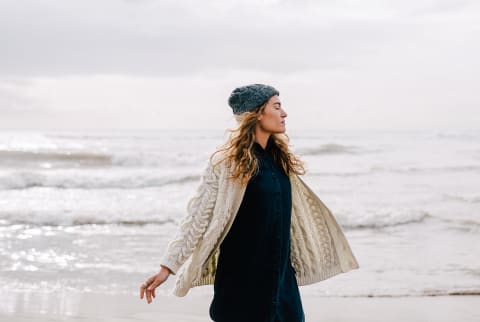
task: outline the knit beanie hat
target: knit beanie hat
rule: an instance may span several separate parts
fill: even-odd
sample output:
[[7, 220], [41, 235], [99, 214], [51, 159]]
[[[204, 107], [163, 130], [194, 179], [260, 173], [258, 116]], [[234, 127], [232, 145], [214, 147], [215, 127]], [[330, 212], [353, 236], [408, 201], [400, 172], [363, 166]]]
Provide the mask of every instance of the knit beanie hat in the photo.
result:
[[279, 92], [273, 87], [268, 85], [260, 84], [253, 84], [249, 85], [243, 86], [234, 89], [229, 98], [228, 103], [232, 109], [234, 114], [240, 114], [244, 112], [253, 110], [268, 101], [271, 97], [275, 95], [279, 95]]

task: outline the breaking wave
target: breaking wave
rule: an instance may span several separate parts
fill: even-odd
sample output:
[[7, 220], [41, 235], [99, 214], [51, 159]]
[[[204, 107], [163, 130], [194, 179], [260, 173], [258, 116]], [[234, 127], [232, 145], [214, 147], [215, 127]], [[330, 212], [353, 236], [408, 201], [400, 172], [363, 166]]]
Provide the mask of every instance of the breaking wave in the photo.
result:
[[30, 171], [17, 171], [1, 176], [0, 174], [0, 189], [26, 189], [36, 187], [46, 187], [62, 189], [110, 189], [108, 188], [123, 189], [158, 187], [175, 184], [182, 184], [190, 182], [195, 182], [200, 179], [200, 175], [190, 174], [179, 175], [177, 174], [166, 175], [144, 174], [129, 175], [125, 173], [121, 175], [117, 174], [110, 176], [105, 174], [83, 173], [73, 174], [68, 172], [62, 173], [54, 173]]

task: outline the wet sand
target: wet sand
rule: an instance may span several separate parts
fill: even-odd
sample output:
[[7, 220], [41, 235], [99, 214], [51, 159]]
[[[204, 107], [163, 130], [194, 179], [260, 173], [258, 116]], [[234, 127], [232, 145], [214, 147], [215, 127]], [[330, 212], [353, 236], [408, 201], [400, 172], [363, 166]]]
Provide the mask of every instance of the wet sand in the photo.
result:
[[[109, 322], [132, 321], [170, 321], [174, 322], [201, 321], [211, 321], [208, 315], [208, 309], [212, 297], [205, 295], [189, 295], [181, 298], [170, 295], [157, 295], [150, 304], [134, 295], [107, 295], [95, 293], [71, 293], [65, 292], [53, 294], [37, 293], [7, 293], [3, 290], [0, 294], [0, 321], [18, 322], [35, 321], [104, 321]], [[431, 321], [440, 322], [460, 321], [465, 322], [480, 321], [480, 296], [384, 297], [376, 298], [354, 297], [320, 297], [304, 296], [302, 298], [307, 322], [363, 322], [392, 322], [396, 321], [421, 322]]]

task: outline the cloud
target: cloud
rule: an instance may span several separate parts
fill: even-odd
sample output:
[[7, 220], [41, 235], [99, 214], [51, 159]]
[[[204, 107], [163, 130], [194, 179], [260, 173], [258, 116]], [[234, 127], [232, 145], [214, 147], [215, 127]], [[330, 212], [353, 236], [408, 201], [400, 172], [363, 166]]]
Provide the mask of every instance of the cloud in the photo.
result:
[[[5, 31], [0, 34], [0, 68], [4, 74], [12, 76], [75, 75], [119, 73], [137, 75], [156, 76], [200, 74], [207, 71], [241, 69], [277, 74], [302, 72], [308, 70], [349, 69], [376, 61], [376, 53], [390, 46], [401, 47], [407, 39], [417, 42], [424, 26], [422, 22], [403, 15], [413, 9], [411, 3], [407, 5], [352, 5], [348, 2], [322, 2], [262, 1], [258, 2], [232, 1], [206, 1], [200, 6], [194, 1], [110, 1], [99, 2], [29, 1], [4, 3], [0, 8], [0, 28]], [[413, 7], [419, 11], [431, 2], [421, 1]], [[442, 8], [454, 2], [444, 0]]]
[[0, 2], [0, 113], [0, 126], [101, 127], [189, 127], [222, 126], [231, 119], [224, 99], [235, 86], [255, 82], [269, 83], [278, 87], [291, 110], [289, 126], [317, 128], [340, 127], [399, 127], [455, 124], [469, 126], [476, 120], [469, 116], [480, 103], [474, 84], [480, 82], [480, 66], [477, 58], [480, 54], [480, 4], [474, 1], [432, 0], [400, 1], [337, 1], [249, 0], [235, 1], [207, 0], [198, 5], [198, 1], [111, 0], [97, 1], [24, 0]]

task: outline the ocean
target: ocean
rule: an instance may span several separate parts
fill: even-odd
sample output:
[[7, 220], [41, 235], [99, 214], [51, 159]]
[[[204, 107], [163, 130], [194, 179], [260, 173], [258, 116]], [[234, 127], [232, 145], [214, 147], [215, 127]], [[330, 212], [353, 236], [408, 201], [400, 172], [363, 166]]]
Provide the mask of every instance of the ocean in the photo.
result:
[[[88, 292], [138, 294], [140, 284], [159, 269], [159, 260], [185, 211], [188, 200], [194, 193], [210, 154], [225, 141], [225, 132], [205, 130], [111, 131], [23, 131], [4, 130], [0, 132], [0, 288], [3, 293], [22, 294]], [[326, 297], [381, 297], [480, 294], [480, 131], [466, 130], [371, 131], [319, 130], [288, 132], [292, 149], [305, 161], [307, 172], [304, 179], [333, 213], [345, 233], [361, 268], [315, 284], [301, 287], [302, 294]], [[176, 276], [171, 276], [167, 282], [156, 290], [157, 294], [168, 294]], [[202, 286], [190, 290], [196, 294], [213, 294], [213, 286]]]

